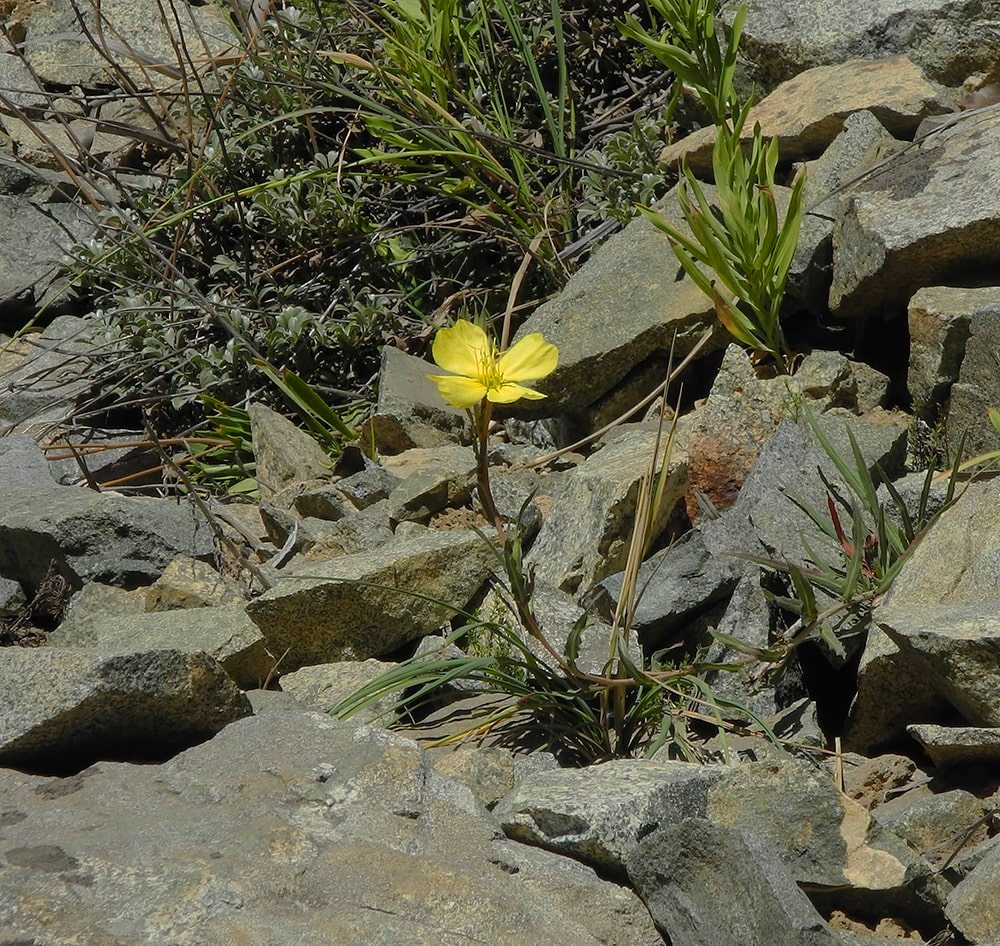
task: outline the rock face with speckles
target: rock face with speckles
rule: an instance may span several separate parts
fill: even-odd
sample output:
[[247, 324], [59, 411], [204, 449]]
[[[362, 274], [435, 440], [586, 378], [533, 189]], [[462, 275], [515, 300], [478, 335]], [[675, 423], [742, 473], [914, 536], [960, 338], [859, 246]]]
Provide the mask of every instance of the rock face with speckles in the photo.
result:
[[306, 665], [378, 657], [434, 630], [453, 614], [452, 608], [463, 608], [481, 587], [494, 560], [492, 551], [482, 537], [466, 529], [447, 532], [430, 530], [378, 549], [319, 562], [304, 561], [290, 567], [276, 586], [248, 605], [247, 612], [263, 633], [273, 654], [285, 654], [281, 666], [286, 672]]
[[846, 198], [834, 230], [833, 277], [830, 306], [838, 317], [869, 315], [895, 304], [901, 308], [918, 289], [966, 277], [977, 277], [1000, 264], [1000, 192], [995, 185], [1000, 176], [1000, 111], [994, 110], [966, 115], [897, 156], [860, 184]]
[[1000, 33], [1000, 4], [995, 0], [838, 0], [837, 4], [804, 0], [725, 0], [720, 19], [729, 27], [737, 9], [744, 1], [747, 9], [741, 50], [747, 77], [765, 91], [811, 67], [839, 63], [850, 58], [874, 59], [905, 53], [934, 80], [953, 86], [961, 84], [970, 74], [1000, 71], [996, 56], [997, 38]]
[[205, 740], [232, 721], [251, 714], [250, 704], [216, 660], [202, 653], [189, 653], [168, 649], [150, 649], [142, 652], [120, 653], [48, 648], [0, 647], [0, 764], [44, 771], [70, 771], [99, 758], [150, 758]]
[[509, 842], [466, 787], [437, 773], [416, 744], [397, 735], [313, 713], [281, 712], [235, 722], [212, 740], [157, 766], [136, 766], [102, 763], [68, 779], [48, 779], [0, 770], [0, 931], [17, 942], [111, 944], [118, 946], [376, 946], [457, 946], [474, 943], [530, 946], [663, 946], [641, 901], [631, 891], [599, 879], [591, 869], [563, 857]]

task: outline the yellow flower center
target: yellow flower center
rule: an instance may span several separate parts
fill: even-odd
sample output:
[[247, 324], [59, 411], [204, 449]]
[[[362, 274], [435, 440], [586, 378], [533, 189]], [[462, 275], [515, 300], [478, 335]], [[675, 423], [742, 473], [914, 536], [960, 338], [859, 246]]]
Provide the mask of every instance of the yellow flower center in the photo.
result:
[[504, 384], [504, 378], [498, 363], [497, 350], [495, 345], [491, 340], [477, 359], [477, 378], [489, 391], [498, 389]]

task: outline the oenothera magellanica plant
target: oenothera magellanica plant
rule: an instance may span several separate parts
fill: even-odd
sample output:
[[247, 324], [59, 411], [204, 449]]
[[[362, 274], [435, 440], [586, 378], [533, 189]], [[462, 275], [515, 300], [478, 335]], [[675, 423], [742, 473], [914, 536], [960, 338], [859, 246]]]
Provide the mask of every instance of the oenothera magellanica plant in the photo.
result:
[[[456, 680], [466, 680], [502, 698], [498, 708], [472, 718], [468, 727], [446, 741], [491, 732], [500, 743], [549, 749], [567, 764], [587, 764], [612, 758], [653, 755], [668, 744], [676, 754], [692, 759], [701, 757], [688, 725], [692, 719], [725, 728], [719, 707], [731, 707], [759, 721], [743, 708], [717, 698], [699, 675], [700, 666], [646, 666], [631, 657], [627, 643], [631, 628], [617, 617], [608, 637], [608, 659], [600, 673], [585, 672], [576, 662], [588, 616], [584, 613], [572, 628], [560, 653], [546, 636], [533, 610], [533, 577], [523, 563], [520, 518], [509, 524], [498, 514], [491, 489], [487, 446], [493, 406], [546, 396], [525, 384], [550, 376], [558, 364], [558, 349], [539, 334], [529, 334], [505, 351], [477, 325], [463, 320], [439, 331], [431, 348], [436, 364], [446, 373], [430, 375], [445, 403], [470, 411], [476, 432], [477, 486], [482, 507], [497, 535], [498, 557], [507, 578], [496, 589], [522, 630], [503, 620], [487, 620], [451, 608], [467, 622], [448, 639], [479, 638], [493, 641], [493, 654], [410, 659], [363, 687], [332, 709], [345, 717], [391, 694], [405, 692], [392, 709], [407, 712], [445, 694]], [[670, 464], [672, 430], [662, 451], [658, 441], [640, 491], [628, 560], [637, 566], [649, 546], [649, 530]]]

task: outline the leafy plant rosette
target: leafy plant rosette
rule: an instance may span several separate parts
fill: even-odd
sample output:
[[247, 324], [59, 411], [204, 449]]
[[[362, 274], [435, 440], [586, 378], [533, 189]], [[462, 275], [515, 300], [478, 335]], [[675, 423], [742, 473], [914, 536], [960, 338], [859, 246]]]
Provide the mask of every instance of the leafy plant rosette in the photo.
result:
[[[529, 334], [504, 352], [478, 325], [462, 320], [437, 332], [432, 348], [436, 364], [447, 373], [430, 375], [447, 404], [471, 411], [476, 431], [477, 483], [480, 502], [495, 531], [499, 546], [494, 548], [505, 575], [495, 588], [518, 625], [505, 620], [484, 620], [453, 608], [465, 621], [446, 642], [478, 642], [477, 653], [440, 659], [410, 658], [343, 700], [331, 710], [344, 718], [390, 696], [393, 705], [383, 714], [411, 713], [453, 695], [456, 682], [465, 681], [499, 697], [498, 706], [470, 718], [468, 728], [442, 742], [488, 733], [502, 745], [549, 749], [564, 763], [585, 764], [617, 757], [652, 756], [665, 747], [686, 758], [700, 758], [688, 724], [697, 720], [725, 730], [722, 708], [731, 708], [751, 717], [773, 738], [766, 726], [743, 707], [715, 697], [698, 672], [724, 667], [643, 665], [628, 652], [629, 616], [635, 609], [634, 582], [628, 603], [620, 608], [610, 631], [607, 661], [600, 673], [587, 672], [578, 663], [580, 644], [589, 617], [585, 612], [572, 626], [561, 652], [552, 645], [534, 613], [532, 572], [524, 566], [520, 517], [511, 525], [497, 512], [491, 489], [487, 446], [493, 406], [546, 396], [524, 384], [546, 378], [558, 365], [558, 350], [540, 334]], [[640, 491], [628, 563], [634, 574], [649, 546], [649, 527], [660, 501], [672, 443], [672, 431], [660, 460], [659, 441]]]

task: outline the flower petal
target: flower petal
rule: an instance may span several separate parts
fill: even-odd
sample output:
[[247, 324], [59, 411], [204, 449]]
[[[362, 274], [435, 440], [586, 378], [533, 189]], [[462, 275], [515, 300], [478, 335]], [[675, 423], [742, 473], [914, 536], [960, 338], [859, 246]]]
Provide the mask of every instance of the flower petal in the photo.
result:
[[489, 389], [486, 396], [491, 403], [511, 403], [523, 398], [535, 400], [545, 398], [544, 394], [518, 384], [506, 382], [498, 387]]
[[505, 381], [528, 381], [542, 379], [556, 369], [558, 362], [558, 350], [555, 345], [546, 342], [541, 333], [532, 333], [521, 339], [500, 357], [498, 367]]
[[446, 403], [457, 408], [469, 408], [480, 402], [487, 393], [486, 387], [476, 379], [449, 375], [442, 376], [428, 375], [427, 377], [437, 384], [439, 394]]
[[432, 352], [435, 363], [446, 371], [467, 377], [478, 377], [487, 358], [492, 352], [492, 345], [482, 328], [466, 320], [459, 320], [453, 326], [441, 329], [436, 334], [432, 347]]

